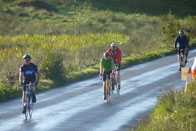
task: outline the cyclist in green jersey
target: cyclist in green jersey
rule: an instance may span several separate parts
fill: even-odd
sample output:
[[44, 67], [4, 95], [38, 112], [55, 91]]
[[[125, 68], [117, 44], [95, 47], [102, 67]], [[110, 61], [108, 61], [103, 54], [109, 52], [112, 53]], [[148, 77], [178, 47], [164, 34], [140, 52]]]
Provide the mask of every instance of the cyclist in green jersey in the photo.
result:
[[105, 101], [106, 97], [106, 80], [107, 74], [110, 80], [110, 76], [112, 80], [112, 74], [114, 74], [115, 64], [112, 58], [110, 58], [110, 56], [109, 52], [106, 52], [102, 55], [105, 56], [101, 59], [100, 66], [100, 72], [99, 77], [103, 76], [103, 90], [104, 94], [103, 98]]

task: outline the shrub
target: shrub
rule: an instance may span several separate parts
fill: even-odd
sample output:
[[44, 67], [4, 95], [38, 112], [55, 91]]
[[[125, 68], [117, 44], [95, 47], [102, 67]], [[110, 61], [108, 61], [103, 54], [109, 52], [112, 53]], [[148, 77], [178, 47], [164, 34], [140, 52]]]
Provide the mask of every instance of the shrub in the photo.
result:
[[66, 80], [64, 79], [65, 77], [64, 73], [65, 71], [63, 65], [63, 58], [61, 54], [57, 52], [53, 51], [46, 51], [44, 55], [43, 61], [41, 62], [40, 67], [40, 71], [45, 78], [48, 78], [52, 80]]
[[164, 34], [170, 39], [172, 39], [176, 37], [177, 32], [181, 29], [179, 21], [178, 22], [174, 15], [172, 15], [171, 11], [166, 15], [162, 16], [159, 21], [160, 23], [161, 29], [163, 34]]

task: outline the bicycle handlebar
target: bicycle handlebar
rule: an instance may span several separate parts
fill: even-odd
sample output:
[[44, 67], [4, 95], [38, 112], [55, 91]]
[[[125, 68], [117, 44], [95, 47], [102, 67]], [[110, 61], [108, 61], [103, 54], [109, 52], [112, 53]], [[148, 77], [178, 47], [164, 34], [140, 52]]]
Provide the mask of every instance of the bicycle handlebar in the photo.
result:
[[18, 84], [17, 91], [20, 91], [20, 87], [23, 86], [27, 87], [30, 86], [36, 86], [37, 85], [35, 81], [33, 84], [26, 84], [22, 83]]

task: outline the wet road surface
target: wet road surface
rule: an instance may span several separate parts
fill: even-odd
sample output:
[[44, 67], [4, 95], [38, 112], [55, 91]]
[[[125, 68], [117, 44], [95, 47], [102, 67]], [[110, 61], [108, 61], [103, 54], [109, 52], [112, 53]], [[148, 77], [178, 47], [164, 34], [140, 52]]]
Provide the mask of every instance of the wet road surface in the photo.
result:
[[[185, 83], [180, 80], [180, 73], [178, 70], [177, 55], [170, 56], [128, 68], [121, 71], [121, 90], [120, 95], [114, 93], [112, 97], [112, 104], [107, 104], [102, 98], [102, 82], [97, 77], [65, 86], [60, 88], [52, 89], [43, 93], [37, 94], [37, 102], [34, 107], [33, 118], [29, 120], [25, 120], [24, 116], [21, 112], [22, 107], [21, 98], [0, 103], [0, 131], [8, 130], [11, 131], [32, 131], [47, 131], [62, 131], [108, 131], [129, 130], [130, 126], [134, 124], [143, 114], [152, 110], [157, 103], [157, 97], [161, 91], [161, 90], [170, 88], [174, 86], [182, 87]], [[196, 50], [190, 51], [187, 66], [191, 66], [196, 55]]]

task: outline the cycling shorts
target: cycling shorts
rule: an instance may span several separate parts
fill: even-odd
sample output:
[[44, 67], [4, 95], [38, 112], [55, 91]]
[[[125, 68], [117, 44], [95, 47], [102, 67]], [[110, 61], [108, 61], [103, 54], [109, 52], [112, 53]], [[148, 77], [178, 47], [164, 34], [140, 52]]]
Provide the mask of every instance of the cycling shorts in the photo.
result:
[[104, 72], [103, 75], [103, 81], [106, 81], [107, 76], [108, 76], [110, 80], [110, 74], [113, 72], [111, 71], [109, 72]]
[[120, 71], [121, 67], [121, 63], [116, 63], [116, 67], [115, 65], [117, 71]]
[[177, 54], [180, 54], [180, 50], [184, 49], [183, 50], [182, 53], [187, 55], [185, 56], [188, 56], [188, 49], [186, 48], [181, 48], [177, 50]]
[[25, 92], [27, 87], [24, 86], [27, 84], [33, 83], [32, 84], [37, 80], [33, 80], [33, 81], [24, 82], [23, 88], [23, 92], [24, 90]]

